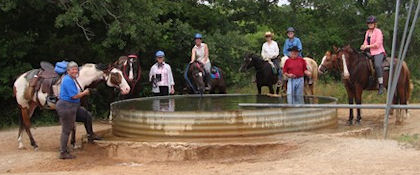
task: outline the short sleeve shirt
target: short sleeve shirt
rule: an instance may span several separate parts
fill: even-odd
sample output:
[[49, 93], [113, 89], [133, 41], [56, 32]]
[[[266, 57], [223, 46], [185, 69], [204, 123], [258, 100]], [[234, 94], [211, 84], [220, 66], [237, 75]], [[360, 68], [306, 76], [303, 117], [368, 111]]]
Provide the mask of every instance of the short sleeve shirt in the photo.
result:
[[75, 82], [69, 75], [65, 75], [62, 81], [60, 89], [60, 93], [59, 97], [61, 101], [62, 100], [69, 102], [76, 103], [80, 103], [80, 99], [73, 99], [71, 98], [79, 93], [79, 90]]

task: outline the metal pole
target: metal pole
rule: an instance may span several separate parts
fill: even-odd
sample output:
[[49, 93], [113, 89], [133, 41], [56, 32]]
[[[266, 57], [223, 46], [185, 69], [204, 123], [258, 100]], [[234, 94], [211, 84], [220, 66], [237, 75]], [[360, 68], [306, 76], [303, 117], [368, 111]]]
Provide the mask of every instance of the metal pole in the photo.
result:
[[390, 71], [388, 79], [388, 85], [386, 110], [384, 122], [384, 137], [386, 140], [388, 129], [388, 124], [389, 116], [391, 101], [391, 95], [390, 88], [392, 83], [391, 83], [393, 72], [393, 62], [395, 55], [395, 47], [396, 43], [398, 26], [399, 8], [400, 4], [400, 0], [397, 0], [396, 5], [395, 15], [394, 24], [393, 38], [392, 42], [391, 61]]
[[[400, 65], [399, 63], [396, 69], [396, 72], [394, 80], [390, 89], [390, 93], [388, 97], [392, 97], [394, 96], [398, 80], [398, 78], [400, 74], [404, 59], [405, 59], [409, 44], [410, 44], [412, 36], [416, 23], [418, 15], [420, 8], [420, 0], [418, 2], [418, 3], [415, 14], [414, 19], [413, 19], [409, 34], [408, 35], [407, 41], [404, 47], [404, 50], [402, 56], [399, 61], [402, 63]], [[387, 109], [386, 112], [386, 118], [389, 118], [389, 109]], [[387, 133], [387, 126], [384, 131], [384, 136], [386, 139]], [[388, 121], [387, 119], [385, 125], [387, 125]], [[391, 67], [393, 67], [392, 65]]]
[[[366, 109], [386, 109], [388, 105], [382, 104], [384, 105], [378, 104], [367, 104], [359, 105], [339, 104], [288, 104], [268, 103], [239, 103], [238, 106], [243, 107], [261, 107], [265, 108], [269, 107], [284, 108], [336, 108], [334, 109], [343, 108], [347, 108]], [[420, 105], [390, 105], [389, 107], [393, 109], [420, 109]]]
[[[404, 45], [406, 41], [406, 38], [408, 29], [411, 16], [414, 3], [414, 0], [411, 0], [410, 3], [409, 10], [407, 14], [407, 17], [402, 38], [400, 45], [399, 52], [398, 51], [399, 55], [398, 58], [399, 60], [402, 56]], [[394, 72], [395, 74], [395, 71]]]

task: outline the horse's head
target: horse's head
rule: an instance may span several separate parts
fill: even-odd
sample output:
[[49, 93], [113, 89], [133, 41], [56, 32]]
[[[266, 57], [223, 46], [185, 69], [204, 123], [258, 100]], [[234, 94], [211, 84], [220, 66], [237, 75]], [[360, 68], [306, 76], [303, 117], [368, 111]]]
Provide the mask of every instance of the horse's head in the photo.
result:
[[339, 55], [342, 55], [343, 50], [342, 48], [338, 48], [334, 46], [333, 49], [333, 51], [327, 51], [322, 59], [321, 63], [318, 68], [318, 72], [322, 74], [326, 73], [329, 70], [338, 70], [342, 69], [340, 67], [341, 60], [339, 59]]
[[199, 92], [204, 92], [205, 85], [204, 81], [204, 77], [205, 73], [202, 63], [196, 61], [192, 63], [191, 64], [189, 69], [189, 73], [193, 81], [193, 83]]
[[121, 94], [125, 95], [129, 93], [130, 91], [130, 87], [127, 81], [124, 79], [122, 71], [120, 69], [110, 66], [100, 66], [100, 64], [96, 66], [96, 69], [100, 70], [102, 73], [103, 78], [106, 82], [107, 86], [117, 88], [121, 91]]
[[247, 70], [253, 66], [252, 63], [254, 59], [256, 59], [257, 56], [255, 54], [251, 53], [248, 53], [244, 55], [244, 60], [239, 70], [241, 72], [243, 72]]

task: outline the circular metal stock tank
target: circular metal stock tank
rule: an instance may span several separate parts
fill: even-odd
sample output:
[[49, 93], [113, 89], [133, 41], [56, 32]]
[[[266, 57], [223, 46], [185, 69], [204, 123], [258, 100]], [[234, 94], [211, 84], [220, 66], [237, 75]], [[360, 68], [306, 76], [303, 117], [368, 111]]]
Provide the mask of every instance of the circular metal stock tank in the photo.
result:
[[[225, 94], [223, 95], [195, 95], [152, 97], [126, 100], [115, 102], [111, 104], [111, 115], [113, 119], [112, 132], [115, 136], [130, 137], [224, 137], [262, 135], [288, 132], [303, 131], [337, 125], [337, 109], [303, 108], [273, 108], [239, 107], [237, 103], [287, 103], [286, 97], [275, 97], [263, 95], [253, 95]], [[301, 99], [301, 103], [335, 104], [337, 99], [330, 97], [306, 96]]]

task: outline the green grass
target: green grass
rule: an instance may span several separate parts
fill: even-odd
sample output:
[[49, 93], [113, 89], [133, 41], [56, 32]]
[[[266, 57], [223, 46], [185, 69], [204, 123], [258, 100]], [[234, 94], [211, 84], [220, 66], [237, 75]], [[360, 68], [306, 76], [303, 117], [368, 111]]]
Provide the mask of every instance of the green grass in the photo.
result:
[[[330, 96], [334, 97], [338, 99], [338, 103], [346, 103], [348, 102], [347, 98], [347, 94], [343, 84], [341, 82], [333, 81], [329, 81], [328, 83], [324, 81], [318, 81], [315, 90], [315, 95], [324, 96]], [[372, 91], [363, 91], [362, 98], [362, 103], [386, 103], [386, 92], [382, 95], [377, 95], [377, 91], [376, 90]], [[236, 86], [228, 88], [228, 93], [254, 94], [258, 92], [257, 91], [255, 83], [249, 83], [248, 85], [242, 86]], [[410, 103], [420, 103], [420, 83], [414, 83], [414, 88], [410, 99]], [[263, 86], [262, 91], [263, 94], [269, 93], [268, 88], [264, 87]]]

